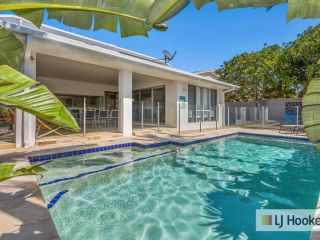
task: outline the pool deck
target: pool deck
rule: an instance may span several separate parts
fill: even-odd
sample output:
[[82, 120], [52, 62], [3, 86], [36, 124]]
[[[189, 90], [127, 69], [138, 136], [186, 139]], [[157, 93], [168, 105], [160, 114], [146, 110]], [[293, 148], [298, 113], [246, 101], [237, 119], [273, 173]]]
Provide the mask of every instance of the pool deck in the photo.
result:
[[[47, 239], [59, 239], [59, 237], [48, 210], [36, 180], [34, 176], [26, 176], [5, 181], [0, 183], [0, 238], [4, 240], [26, 240], [30, 239], [34, 240]], [[22, 167], [29, 164], [27, 157], [84, 149], [117, 144], [121, 144], [134, 142], [142, 144], [146, 144], [157, 143], [170, 140], [178, 142], [182, 142], [239, 133], [239, 132], [281, 136], [300, 138], [306, 138], [303, 134], [299, 135], [279, 133], [277, 130], [266, 130], [235, 128], [225, 128], [227, 129], [211, 130], [201, 132], [185, 132], [180, 135], [174, 134], [170, 132], [157, 132], [153, 131], [135, 132], [134, 136], [130, 137], [123, 137], [118, 133], [107, 134], [98, 138], [93, 137], [90, 139], [79, 139], [75, 141], [62, 140], [51, 144], [41, 144], [38, 146], [30, 148], [8, 149], [0, 149], [0, 162], [15, 162], [17, 167]]]

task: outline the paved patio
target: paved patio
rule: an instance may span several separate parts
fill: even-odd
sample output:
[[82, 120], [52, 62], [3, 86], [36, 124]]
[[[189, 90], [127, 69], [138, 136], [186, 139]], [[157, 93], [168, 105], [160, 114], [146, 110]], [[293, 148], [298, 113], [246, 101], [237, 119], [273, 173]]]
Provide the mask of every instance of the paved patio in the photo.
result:
[[[49, 239], [59, 239], [58, 235], [37, 183], [35, 177], [27, 176], [29, 177], [22, 177], [10, 180], [0, 183], [0, 238], [5, 240], [34, 239], [32, 240]], [[0, 150], [0, 162], [15, 162], [19, 168], [29, 163], [26, 157], [73, 150], [104, 146], [122, 143], [137, 142], [142, 144], [159, 142], [167, 140], [185, 141], [225, 135], [240, 132], [288, 136], [301, 138], [305, 138], [305, 135], [284, 134], [274, 130], [263, 130], [236, 128], [226, 128], [217, 130], [207, 130], [203, 132], [185, 132], [180, 135], [172, 132], [168, 129], [160, 132], [150, 129], [142, 132], [136, 131], [133, 137], [129, 138], [125, 138], [117, 133], [102, 133], [89, 135], [85, 137], [71, 138], [62, 138], [36, 146], [36, 147], [26, 149], [22, 148], [18, 149], [4, 149]]]

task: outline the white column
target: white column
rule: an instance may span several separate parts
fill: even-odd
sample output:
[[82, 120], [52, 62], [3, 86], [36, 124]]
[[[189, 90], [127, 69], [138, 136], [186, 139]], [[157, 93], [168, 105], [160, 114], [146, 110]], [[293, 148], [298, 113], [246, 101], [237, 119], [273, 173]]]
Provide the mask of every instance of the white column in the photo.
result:
[[217, 113], [218, 117], [218, 127], [222, 127], [223, 125], [223, 118], [224, 120], [223, 113], [223, 106], [225, 103], [225, 92], [224, 94], [223, 90], [219, 90], [217, 91], [218, 97], [217, 101], [218, 111]]
[[[33, 115], [26, 112], [23, 112], [23, 143], [24, 147], [30, 147], [35, 146], [36, 140], [35, 142], [36, 134], [36, 117]], [[35, 80], [36, 80], [36, 54], [32, 52], [31, 48], [33, 43], [33, 39], [32, 35], [28, 35], [27, 38], [27, 44], [24, 62], [23, 73], [27, 76]], [[25, 90], [29, 92], [30, 88]]]
[[[36, 123], [36, 117], [31, 114], [22, 111], [18, 109], [16, 111], [16, 147], [30, 147], [35, 145]], [[32, 53], [32, 45], [33, 39], [32, 35], [27, 34], [26, 49], [24, 60], [24, 64], [22, 70], [23, 73], [36, 81], [36, 55]], [[29, 91], [31, 89], [25, 89], [25, 91]]]
[[16, 138], [15, 136], [16, 147], [23, 147], [23, 115], [23, 111], [19, 109], [16, 109], [15, 118], [15, 130]]
[[128, 70], [119, 70], [118, 86], [119, 96], [119, 131], [122, 132], [123, 136], [132, 136], [132, 71]]

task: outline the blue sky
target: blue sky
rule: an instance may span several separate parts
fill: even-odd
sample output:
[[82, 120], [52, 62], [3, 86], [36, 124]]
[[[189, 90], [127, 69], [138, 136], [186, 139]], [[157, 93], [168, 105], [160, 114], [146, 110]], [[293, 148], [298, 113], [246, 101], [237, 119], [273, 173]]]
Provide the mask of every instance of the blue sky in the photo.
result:
[[45, 21], [47, 24], [90, 37], [125, 48], [155, 57], [161, 58], [163, 48], [171, 52], [178, 51], [175, 59], [171, 62], [172, 66], [188, 71], [207, 70], [219, 68], [223, 62], [240, 53], [254, 51], [262, 48], [265, 43], [270, 44], [280, 44], [295, 39], [298, 34], [303, 32], [309, 26], [315, 26], [320, 20], [294, 20], [286, 23], [287, 4], [274, 7], [269, 12], [264, 9], [254, 9], [250, 8], [230, 10], [219, 12], [218, 11], [215, 3], [209, 3], [198, 12], [191, 3], [178, 15], [167, 22], [169, 29], [165, 32], [159, 32], [153, 29], [149, 34], [149, 38], [137, 36], [138, 37], [121, 38], [119, 33], [115, 34], [103, 30], [95, 31], [85, 31], [64, 26], [54, 20]]

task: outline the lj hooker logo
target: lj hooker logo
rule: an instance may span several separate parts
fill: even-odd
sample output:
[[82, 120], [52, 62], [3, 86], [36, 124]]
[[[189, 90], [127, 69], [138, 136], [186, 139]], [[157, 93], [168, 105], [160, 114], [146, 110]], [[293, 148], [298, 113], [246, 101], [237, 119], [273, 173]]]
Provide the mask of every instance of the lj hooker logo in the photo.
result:
[[305, 209], [294, 210], [288, 209], [284, 209], [280, 210], [256, 210], [256, 230], [259, 231], [320, 231], [320, 213], [315, 210]]
[[272, 225], [272, 215], [262, 215], [262, 225]]

